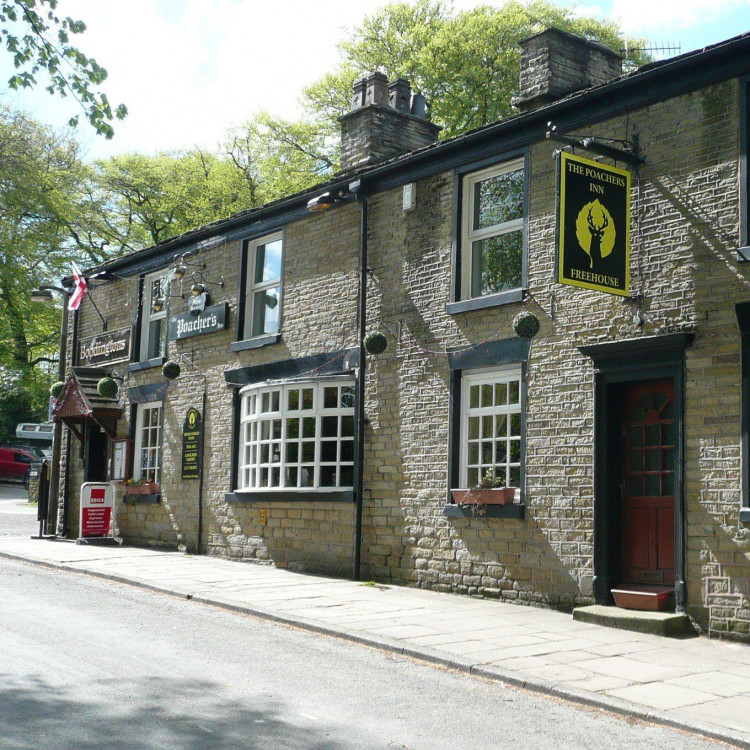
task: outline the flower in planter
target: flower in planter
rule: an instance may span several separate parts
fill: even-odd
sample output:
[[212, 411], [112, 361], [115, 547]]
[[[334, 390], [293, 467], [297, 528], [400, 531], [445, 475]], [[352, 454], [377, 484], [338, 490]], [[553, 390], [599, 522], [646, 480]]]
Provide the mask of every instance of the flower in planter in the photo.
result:
[[462, 507], [471, 507], [473, 516], [481, 516], [486, 514], [487, 505], [506, 505], [512, 503], [515, 497], [515, 488], [505, 486], [503, 480], [495, 474], [494, 469], [490, 469], [482, 477], [478, 484], [467, 490], [452, 490], [453, 498], [456, 504]]

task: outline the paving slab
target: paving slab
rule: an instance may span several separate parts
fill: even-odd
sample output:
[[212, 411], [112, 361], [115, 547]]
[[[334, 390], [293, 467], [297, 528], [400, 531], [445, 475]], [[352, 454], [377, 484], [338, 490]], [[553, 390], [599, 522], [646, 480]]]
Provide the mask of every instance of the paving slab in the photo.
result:
[[652, 721], [678, 726], [750, 748], [750, 646], [700, 638], [684, 641], [575, 621], [568, 613], [397, 586], [374, 586], [217, 558], [129, 547], [98, 547], [9, 537], [0, 539], [0, 556], [130, 583], [348, 639], [519, 686]]

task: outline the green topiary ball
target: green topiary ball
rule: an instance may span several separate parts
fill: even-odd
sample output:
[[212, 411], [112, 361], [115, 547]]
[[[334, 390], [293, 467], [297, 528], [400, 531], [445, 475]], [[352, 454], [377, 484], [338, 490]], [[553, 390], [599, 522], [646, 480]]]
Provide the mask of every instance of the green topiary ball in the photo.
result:
[[50, 394], [52, 398], [57, 399], [62, 391], [64, 387], [64, 381], [55, 381], [50, 388]]
[[168, 361], [163, 365], [162, 369], [162, 373], [166, 380], [171, 380], [175, 379], [180, 376], [181, 372], [181, 367], [177, 362], [173, 361]]
[[104, 398], [116, 398], [118, 391], [118, 384], [112, 377], [104, 377], [98, 381], [97, 390], [100, 396]]
[[381, 333], [377, 332], [373, 332], [366, 335], [364, 341], [364, 345], [367, 352], [371, 354], [376, 355], [383, 353], [387, 347], [387, 338]]
[[528, 338], [532, 338], [540, 331], [540, 323], [538, 318], [534, 313], [527, 311], [522, 311], [513, 319], [513, 328], [515, 332], [519, 337]]

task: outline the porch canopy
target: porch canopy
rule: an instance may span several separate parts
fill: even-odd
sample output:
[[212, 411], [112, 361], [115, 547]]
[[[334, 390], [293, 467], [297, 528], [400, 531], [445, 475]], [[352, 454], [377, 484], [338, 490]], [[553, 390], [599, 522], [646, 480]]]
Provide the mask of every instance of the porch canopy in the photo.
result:
[[86, 422], [90, 420], [99, 425], [110, 438], [116, 437], [116, 423], [123, 413], [116, 398], [101, 397], [97, 389], [98, 382], [109, 374], [101, 368], [83, 367], [73, 367], [71, 372], [59, 396], [53, 417], [54, 422], [60, 421], [70, 428], [82, 444], [84, 442]]

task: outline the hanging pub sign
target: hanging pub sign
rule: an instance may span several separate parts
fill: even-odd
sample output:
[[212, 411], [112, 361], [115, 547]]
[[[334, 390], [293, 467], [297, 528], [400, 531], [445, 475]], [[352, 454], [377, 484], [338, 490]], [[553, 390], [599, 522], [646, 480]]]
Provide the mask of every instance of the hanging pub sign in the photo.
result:
[[182, 479], [198, 479], [200, 474], [201, 436], [201, 416], [199, 411], [192, 407], [188, 411], [183, 426], [182, 453]]
[[559, 193], [557, 219], [557, 282], [624, 296], [630, 296], [630, 195], [631, 175], [628, 171], [606, 165], [562, 151], [559, 162]]
[[169, 327], [169, 340], [175, 340], [182, 339], [198, 335], [216, 332], [226, 328], [228, 316], [228, 303], [220, 303], [206, 308], [198, 312], [189, 312], [171, 316]]
[[83, 366], [96, 366], [104, 364], [112, 364], [130, 360], [131, 356], [132, 326], [114, 331], [102, 333], [80, 340], [78, 363]]

